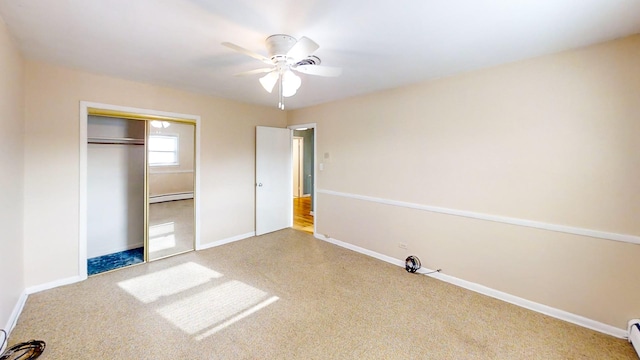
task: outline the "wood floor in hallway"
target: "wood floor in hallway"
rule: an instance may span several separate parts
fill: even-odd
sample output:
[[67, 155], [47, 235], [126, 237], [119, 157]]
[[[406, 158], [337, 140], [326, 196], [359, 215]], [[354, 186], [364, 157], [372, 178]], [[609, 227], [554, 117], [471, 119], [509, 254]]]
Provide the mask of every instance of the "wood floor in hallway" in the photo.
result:
[[308, 233], [313, 234], [314, 230], [314, 218], [311, 214], [312, 207], [311, 206], [311, 197], [298, 197], [293, 199], [294, 216], [293, 223], [293, 229], [304, 231]]

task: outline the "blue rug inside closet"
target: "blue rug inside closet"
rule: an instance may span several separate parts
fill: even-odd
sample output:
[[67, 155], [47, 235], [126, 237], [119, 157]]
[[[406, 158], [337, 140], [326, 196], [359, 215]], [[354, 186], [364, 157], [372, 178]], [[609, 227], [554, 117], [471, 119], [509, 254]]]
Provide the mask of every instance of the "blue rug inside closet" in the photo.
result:
[[87, 260], [87, 265], [88, 275], [93, 275], [104, 272], [123, 267], [143, 262], [144, 260], [144, 247], [138, 248], [92, 258]]

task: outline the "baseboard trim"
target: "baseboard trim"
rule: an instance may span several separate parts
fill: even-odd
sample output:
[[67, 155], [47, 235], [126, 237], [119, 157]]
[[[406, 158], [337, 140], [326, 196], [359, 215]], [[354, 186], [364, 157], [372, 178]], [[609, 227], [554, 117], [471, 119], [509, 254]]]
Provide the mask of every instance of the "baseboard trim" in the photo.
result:
[[640, 358], [640, 319], [633, 319], [628, 322], [628, 330], [629, 336], [628, 340], [630, 344], [631, 343]]
[[[28, 295], [24, 290], [19, 297], [17, 302], [14, 307], [12, 312], [4, 328], [7, 333], [7, 336], [9, 336], [16, 325], [19, 317], [27, 301]], [[5, 350], [0, 347], [0, 355]]]
[[149, 199], [149, 203], [154, 204], [152, 203], [157, 203], [171, 201], [180, 200], [193, 199], [194, 197], [194, 193], [192, 192], [185, 192], [183, 193], [166, 194], [160, 195], [150, 196]]
[[427, 205], [387, 199], [355, 194], [339, 192], [330, 190], [316, 189], [317, 193], [384, 204], [436, 213], [444, 214], [463, 217], [494, 222], [527, 227], [551, 231], [571, 234], [634, 244], [640, 244], [640, 236], [607, 232], [596, 230], [549, 223], [525, 219], [508, 217], [462, 210]]
[[255, 232], [250, 232], [248, 233], [247, 233], [228, 238], [220, 240], [205, 244], [200, 245], [196, 250], [203, 250], [223, 245], [230, 243], [248, 238], [255, 236]]
[[[534, 311], [565, 321], [606, 334], [619, 338], [628, 338], [628, 331], [562, 310], [538, 303], [503, 292], [475, 283], [461, 279], [439, 272], [425, 275], [490, 297], [491, 297]], [[405, 261], [382, 254], [351, 244], [319, 234], [315, 234], [316, 238], [363, 254], [401, 267], [405, 267]], [[422, 268], [417, 272], [423, 274], [434, 271], [434, 270]]]
[[149, 173], [149, 175], [156, 175], [171, 174], [190, 173], [194, 173], [194, 170], [190, 169], [186, 169], [184, 170], [164, 170], [160, 171], [156, 170], [152, 172]]
[[25, 291], [27, 295], [30, 295], [39, 292], [55, 288], [62, 286], [67, 285], [86, 280], [86, 277], [78, 276], [75, 276], [67, 278], [61, 279], [51, 282], [29, 287]]

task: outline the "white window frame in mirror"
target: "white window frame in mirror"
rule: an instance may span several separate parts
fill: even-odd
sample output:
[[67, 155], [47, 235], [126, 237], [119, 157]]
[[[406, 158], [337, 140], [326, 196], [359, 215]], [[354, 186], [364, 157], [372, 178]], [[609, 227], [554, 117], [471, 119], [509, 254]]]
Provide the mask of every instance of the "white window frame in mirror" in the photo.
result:
[[[150, 134], [148, 137], [148, 152], [149, 166], [179, 166], [180, 163], [179, 158], [179, 135], [175, 134]], [[172, 146], [171, 148], [163, 149], [153, 149], [152, 147], [154, 142], [153, 139], [166, 139], [171, 140]], [[154, 156], [153, 158], [152, 153], [169, 153], [173, 154], [174, 161], [167, 162], [165, 161], [154, 161]]]

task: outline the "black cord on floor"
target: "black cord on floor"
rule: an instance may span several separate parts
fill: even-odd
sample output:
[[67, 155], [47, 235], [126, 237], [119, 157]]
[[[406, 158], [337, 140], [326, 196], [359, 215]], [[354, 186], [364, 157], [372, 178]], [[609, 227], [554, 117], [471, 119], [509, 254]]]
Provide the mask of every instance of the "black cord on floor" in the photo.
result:
[[[45, 342], [40, 340], [30, 340], [30, 341], [17, 344], [9, 348], [4, 352], [0, 356], [0, 360], [29, 360], [38, 358], [41, 355], [45, 348]], [[2, 346], [0, 346], [0, 350], [4, 347], [8, 340], [8, 336], [5, 330], [0, 329], [3, 334]]]
[[30, 341], [17, 344], [11, 347], [4, 353], [0, 356], [0, 360], [29, 360], [38, 358], [43, 352], [45, 347], [45, 342], [38, 340], [30, 340]]

